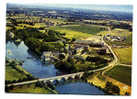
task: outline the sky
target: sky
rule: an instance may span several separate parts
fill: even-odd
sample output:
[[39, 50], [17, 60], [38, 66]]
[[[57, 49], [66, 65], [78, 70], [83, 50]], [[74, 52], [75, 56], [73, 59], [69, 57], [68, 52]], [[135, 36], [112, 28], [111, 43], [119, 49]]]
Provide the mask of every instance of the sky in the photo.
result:
[[[130, 12], [130, 14], [133, 10], [133, 6], [131, 5], [114, 5], [110, 4], [112, 5], [107, 5], [93, 4], [47, 4], [49, 5], [45, 5], [46, 6], [61, 7], [66, 8], [64, 7], [73, 8], [87, 9], [91, 10], [89, 9], [94, 10], [98, 10], [109, 11], [113, 11], [126, 12]], [[42, 5], [44, 6], [44, 4]]]
[[[51, 5], [55, 7], [64, 7], [77, 8], [86, 9], [97, 10], [112, 11], [128, 12], [132, 12], [133, 8], [131, 4], [133, 3], [131, 1], [133, 0], [6, 0], [7, 3], [23, 4], [33, 4], [42, 5], [46, 5], [50, 6]], [[104, 5], [99, 5], [102, 4]], [[123, 5], [120, 5], [121, 4]]]
[[106, 4], [108, 5], [104, 4], [103, 5], [99, 4], [61, 4], [47, 3], [21, 3], [11, 2], [8, 4], [13, 4], [11, 3], [15, 4], [19, 4], [28, 5], [31, 7], [31, 6], [34, 7], [36, 6], [41, 8], [41, 7], [45, 8], [43, 7], [51, 7], [66, 8], [76, 8], [83, 9], [94, 10], [99, 11], [97, 10], [110, 11], [127, 12], [130, 12], [130, 14], [133, 10], [133, 6], [131, 5], [118, 5]]

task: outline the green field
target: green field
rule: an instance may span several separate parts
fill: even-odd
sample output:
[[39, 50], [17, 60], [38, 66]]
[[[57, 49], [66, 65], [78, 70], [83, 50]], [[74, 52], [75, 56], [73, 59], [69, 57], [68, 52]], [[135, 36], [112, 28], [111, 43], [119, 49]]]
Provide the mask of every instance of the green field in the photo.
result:
[[6, 66], [6, 80], [13, 81], [13, 80], [17, 80], [26, 78], [28, 77], [24, 74], [19, 72], [13, 68], [11, 67], [13, 66]]
[[119, 81], [128, 85], [131, 85], [131, 68], [130, 67], [126, 67], [117, 65], [117, 66], [114, 67], [110, 70], [105, 73], [105, 75], [109, 75], [108, 76], [113, 78], [114, 79]]
[[49, 28], [57, 31], [58, 31], [62, 33], [65, 33], [67, 38], [73, 38], [71, 37], [76, 38], [86, 38], [93, 35], [105, 30], [105, 28], [101, 26], [93, 25], [79, 24], [77, 25], [67, 25], [59, 26], [51, 27]]
[[127, 64], [132, 64], [132, 47], [129, 47], [125, 48], [113, 48], [114, 51], [118, 57], [120, 63]]
[[44, 88], [36, 87], [35, 84], [31, 84], [29, 85], [17, 86], [12, 89], [9, 90], [10, 93], [31, 93], [44, 94], [49, 94], [53, 93], [49, 90]]
[[67, 25], [60, 27], [62, 28], [75, 31], [86, 33], [93, 34], [100, 33], [98, 32], [103, 31], [106, 29], [104, 27], [95, 25], [79, 24], [81, 25], [68, 25], [67, 27]]
[[7, 61], [6, 59], [6, 66], [5, 67], [6, 71], [6, 75], [5, 80], [10, 81], [16, 81], [20, 79], [20, 80], [27, 79], [29, 75], [31, 78], [32, 76], [32, 75], [24, 69], [21, 67], [21, 64], [20, 66], [18, 61], [8, 59]]
[[116, 29], [112, 29], [110, 33], [110, 31], [103, 31], [98, 34], [106, 35], [109, 34], [112, 36], [120, 36], [124, 37], [122, 36], [127, 37], [129, 36], [133, 33], [126, 29], [114, 28]]

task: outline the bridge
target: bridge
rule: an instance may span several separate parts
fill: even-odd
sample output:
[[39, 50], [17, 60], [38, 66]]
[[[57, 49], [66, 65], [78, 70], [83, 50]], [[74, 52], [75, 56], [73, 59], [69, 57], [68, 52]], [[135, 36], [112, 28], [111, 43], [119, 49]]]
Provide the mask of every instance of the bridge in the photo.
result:
[[46, 78], [39, 79], [35, 80], [27, 81], [16, 83], [9, 84], [7, 85], [8, 87], [13, 86], [15, 86], [27, 84], [35, 83], [39, 81], [44, 81], [44, 83], [48, 82], [52, 82], [51, 83], [55, 81], [59, 81], [63, 80], [74, 79], [78, 77], [79, 78], [81, 78], [83, 76], [84, 72], [79, 72], [77, 73], [68, 74], [64, 75], [58, 76]]
[[[13, 86], [15, 86], [27, 84], [35, 83], [39, 81], [44, 81], [44, 83], [48, 82], [52, 82], [51, 83], [55, 81], [67, 80], [71, 78], [72, 79], [76, 78], [77, 77], [81, 78], [84, 74], [84, 72], [79, 72], [75, 73], [69, 74], [58, 76], [52, 77], [40, 79], [35, 80], [27, 81], [16, 83], [9, 84], [7, 85], [8, 87]], [[113, 61], [108, 64], [110, 65], [105, 66], [105, 67], [93, 70], [86, 71], [89, 72], [97, 72], [103, 70], [107, 70], [108, 68], [112, 67], [117, 63], [118, 59], [117, 57], [110, 46], [103, 40], [103, 36], [102, 38], [102, 42], [104, 42], [104, 46], [105, 44], [113, 55], [114, 59]], [[106, 71], [102, 72], [104, 73]]]

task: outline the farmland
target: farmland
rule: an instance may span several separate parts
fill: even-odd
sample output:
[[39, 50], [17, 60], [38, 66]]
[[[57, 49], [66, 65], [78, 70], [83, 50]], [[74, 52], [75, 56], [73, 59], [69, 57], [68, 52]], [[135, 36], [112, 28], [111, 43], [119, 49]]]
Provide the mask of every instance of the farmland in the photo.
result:
[[128, 47], [126, 48], [113, 48], [114, 52], [115, 52], [119, 59], [119, 62], [124, 64], [128, 64], [131, 65], [132, 63], [132, 47]]
[[[6, 26], [6, 45], [7, 49], [6, 58], [6, 66], [5, 64], [6, 72], [6, 81], [5, 79], [6, 87], [5, 85], [6, 92], [29, 93], [58, 93], [54, 92], [58, 84], [63, 88], [66, 80], [78, 79], [82, 79], [82, 86], [79, 86], [79, 83], [74, 84], [77, 92], [77, 88], [84, 88], [87, 90], [93, 89], [90, 86], [86, 87], [86, 83], [89, 82], [93, 86], [97, 86], [96, 90], [104, 91], [103, 94], [124, 95], [127, 91], [130, 95], [130, 90], [123, 89], [123, 86], [131, 86], [131, 74], [132, 54], [132, 14], [130, 13], [102, 11], [94, 11], [83, 9], [76, 8], [76, 9], [52, 7], [44, 6], [43, 8], [27, 6], [22, 5], [19, 7], [13, 4], [8, 4], [6, 18], [7, 21]], [[53, 77], [59, 78], [55, 76], [66, 75], [72, 75], [81, 72], [85, 73], [80, 78], [80, 75], [73, 77], [66, 78], [56, 79], [47, 81], [45, 79]], [[59, 93], [66, 93], [66, 89], [61, 89]], [[73, 94], [74, 87], [66, 86], [66, 88], [71, 88]], [[36, 83], [31, 83], [32, 79], [36, 81]], [[43, 79], [46, 81], [42, 81], [39, 79]], [[92, 95], [92, 92], [87, 93]], [[72, 82], [69, 82], [71, 86]], [[79, 90], [78, 93], [82, 93]], [[31, 84], [25, 83], [27, 82]], [[22, 85], [18, 84], [21, 83]], [[99, 92], [96, 93], [100, 94]]]
[[98, 25], [94, 25], [80, 24], [77, 24], [73, 25], [67, 25], [59, 26], [51, 27], [49, 28], [60, 32], [65, 33], [67, 38], [86, 38], [90, 36], [94, 35], [100, 32], [105, 30], [107, 28], [103, 27], [102, 27]]
[[131, 85], [131, 68], [130, 67], [120, 66], [118, 65], [114, 67], [110, 70], [105, 73], [105, 75], [106, 75], [113, 78], [114, 79], [123, 83], [128, 84], [126, 85]]

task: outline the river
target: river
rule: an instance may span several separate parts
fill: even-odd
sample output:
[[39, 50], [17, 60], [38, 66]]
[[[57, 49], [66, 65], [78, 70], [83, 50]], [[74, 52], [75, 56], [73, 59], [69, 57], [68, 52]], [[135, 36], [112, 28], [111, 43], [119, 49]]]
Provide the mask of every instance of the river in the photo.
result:
[[[35, 54], [28, 50], [30, 49], [25, 45], [23, 41], [19, 43], [15, 43], [11, 41], [8, 41], [6, 44], [6, 57], [19, 60], [24, 62], [23, 63], [22, 68], [23, 66], [23, 68], [34, 76], [40, 78], [52, 77], [55, 76], [63, 74], [62, 72], [57, 69], [56, 69], [54, 65], [49, 63], [45, 64], [44, 65], [41, 61]], [[81, 81], [74, 81], [76, 82], [72, 82], [60, 84], [56, 86], [56, 90], [60, 93], [64, 94], [68, 93], [66, 94], [105, 94], [103, 93], [105, 92], [101, 91], [95, 87], [85, 82]]]

